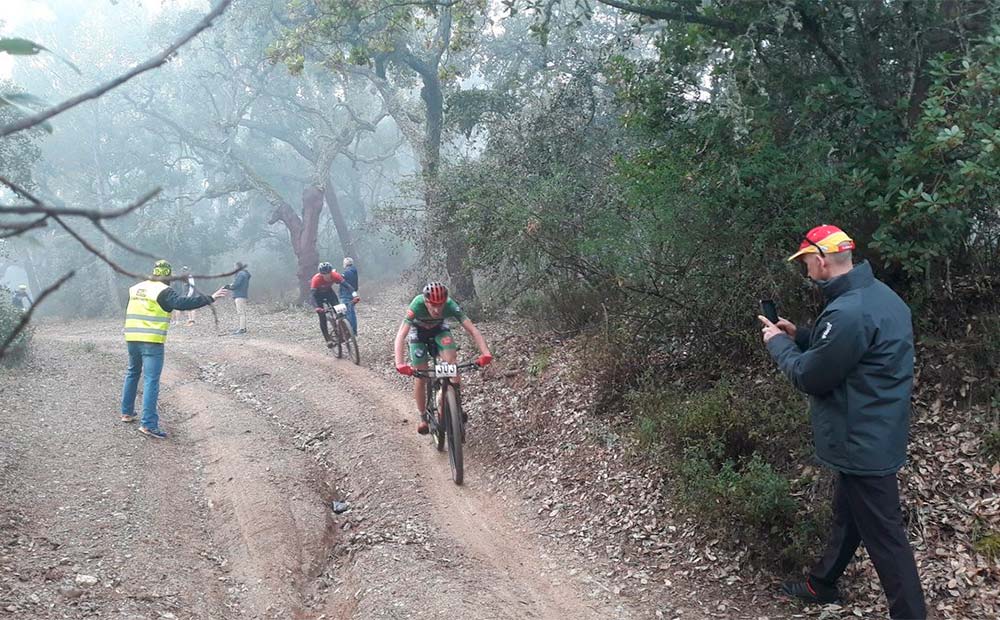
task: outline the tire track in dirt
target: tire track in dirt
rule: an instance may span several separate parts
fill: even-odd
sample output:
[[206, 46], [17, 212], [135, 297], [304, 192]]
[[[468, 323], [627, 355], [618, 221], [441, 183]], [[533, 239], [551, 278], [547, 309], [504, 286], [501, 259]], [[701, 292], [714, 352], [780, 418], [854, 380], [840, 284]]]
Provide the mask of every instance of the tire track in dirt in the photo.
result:
[[[203, 557], [217, 562], [213, 577], [198, 573], [172, 575], [168, 587], [195, 592], [210, 578], [219, 597], [192, 617], [309, 618], [388, 618], [549, 619], [632, 618], [623, 602], [591, 575], [578, 557], [545, 547], [518, 509], [509, 509], [485, 489], [487, 472], [476, 464], [474, 411], [467, 460], [466, 486], [452, 484], [446, 455], [435, 451], [427, 439], [416, 436], [410, 395], [364, 368], [300, 345], [257, 338], [200, 341], [180, 336], [170, 344], [161, 385], [161, 419], [171, 438], [164, 442], [147, 439], [140, 442], [157, 462], [157, 476], [176, 482], [157, 487], [147, 498], [151, 510], [163, 513], [158, 522], [170, 522], [180, 504], [206, 505], [203, 532], [188, 531], [181, 522], [171, 541], [208, 552]], [[91, 345], [113, 360], [116, 389], [125, 363], [119, 335], [109, 332], [91, 336]], [[351, 502], [350, 512], [335, 517], [327, 505], [334, 496]], [[59, 333], [45, 337], [57, 344]]]
[[[161, 378], [159, 408], [161, 426], [169, 432], [168, 440], [149, 439], [138, 434], [137, 426], [118, 423], [117, 402], [126, 360], [119, 335], [105, 333], [85, 340], [86, 357], [111, 362], [94, 366], [66, 364], [73, 373], [85, 373], [97, 385], [66, 397], [89, 414], [87, 433], [106, 437], [87, 453], [102, 451], [116, 459], [122, 437], [143, 457], [139, 463], [122, 464], [126, 479], [138, 474], [141, 482], [128, 484], [142, 501], [123, 501], [114, 517], [124, 519], [128, 528], [141, 528], [141, 543], [120, 562], [145, 567], [126, 574], [137, 583], [123, 596], [165, 607], [185, 618], [346, 618], [354, 604], [347, 596], [327, 596], [314, 588], [314, 577], [326, 568], [338, 532], [325, 501], [327, 471], [321, 471], [307, 455], [293, 448], [290, 439], [223, 389], [199, 380], [199, 362], [204, 356], [204, 344], [181, 340], [169, 349]], [[67, 334], [53, 330], [35, 339], [40, 348], [66, 347]], [[74, 475], [95, 478], [91, 461], [75, 458]], [[57, 412], [73, 411], [73, 405], [50, 400], [48, 407]], [[79, 534], [88, 530], [87, 525], [68, 522], [61, 529]], [[148, 575], [157, 575], [157, 584], [145, 584]], [[71, 384], [86, 385], [88, 381], [78, 376]], [[141, 384], [136, 408], [142, 408]], [[31, 445], [44, 443], [32, 438]]]
[[[120, 348], [110, 354], [92, 344], [44, 327], [36, 329], [31, 362], [19, 369], [5, 370], [0, 378], [0, 424], [17, 445], [16, 492], [4, 495], [3, 515], [15, 509], [22, 517], [17, 546], [4, 547], [4, 567], [17, 567], [27, 606], [13, 605], [4, 610], [13, 618], [157, 617], [166, 612], [182, 618], [229, 618], [232, 602], [222, 583], [208, 534], [211, 525], [197, 492], [201, 475], [180, 443], [155, 444], [138, 434], [135, 426], [119, 423], [118, 405], [124, 368]], [[93, 576], [98, 582], [92, 586], [80, 586], [77, 575]]]
[[[449, 556], [459, 556], [458, 564], [467, 574], [457, 580], [449, 575], [449, 584], [465, 583], [447, 596], [465, 601], [479, 601], [469, 617], [498, 618], [515, 617], [564, 618], [629, 617], [620, 603], [609, 603], [599, 582], [578, 567], [566, 565], [566, 558], [553, 556], [534, 541], [532, 533], [484, 489], [475, 461], [474, 422], [471, 428], [466, 480], [464, 487], [457, 487], [451, 482], [446, 456], [433, 450], [428, 441], [415, 436], [411, 397], [364, 369], [297, 345], [251, 338], [219, 350], [225, 362], [262, 371], [281, 363], [281, 371], [272, 373], [272, 377], [314, 378], [320, 385], [324, 377], [336, 376], [334, 393], [322, 398], [305, 393], [300, 397], [305, 410], [324, 411], [329, 426], [335, 429], [339, 446], [364, 446], [364, 455], [357, 457], [349, 450], [333, 450], [333, 460], [345, 471], [391, 466], [396, 476], [380, 476], [378, 493], [368, 499], [399, 509], [399, 514], [419, 515], [427, 528], [440, 527], [436, 541], [446, 548]], [[393, 575], [366, 574], [368, 581], [394, 580], [394, 590], [421, 592], [421, 570], [428, 568], [426, 560], [414, 558], [424, 568]], [[408, 617], [418, 609], [400, 610], [401, 615], [388, 617]], [[583, 586], [590, 590], [590, 596], [579, 594]], [[380, 613], [372, 606], [366, 606], [372, 614]], [[359, 458], [367, 464], [357, 467]], [[418, 501], [406, 501], [409, 495]]]
[[176, 438], [195, 444], [204, 463], [205, 492], [214, 525], [214, 536], [218, 547], [227, 551], [226, 560], [236, 580], [248, 593], [243, 602], [253, 616], [286, 618], [333, 612], [338, 606], [306, 610], [303, 605], [304, 592], [317, 569], [316, 564], [327, 556], [336, 539], [332, 519], [319, 494], [313, 464], [274, 433], [264, 420], [247, 413], [242, 405], [200, 381], [183, 381], [182, 376], [197, 376], [197, 367], [188, 359], [181, 358], [186, 372], [172, 369], [165, 377], [168, 388], [165, 401], [187, 415]]

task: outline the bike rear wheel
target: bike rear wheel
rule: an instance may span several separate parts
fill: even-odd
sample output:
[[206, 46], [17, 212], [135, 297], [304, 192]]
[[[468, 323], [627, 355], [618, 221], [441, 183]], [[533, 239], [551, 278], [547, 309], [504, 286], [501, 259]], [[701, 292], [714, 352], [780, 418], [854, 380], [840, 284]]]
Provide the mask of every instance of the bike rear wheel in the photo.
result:
[[326, 332], [323, 333], [325, 339], [324, 343], [331, 352], [335, 348], [335, 344], [337, 333], [336, 316], [330, 308], [324, 304], [326, 308], [325, 314], [326, 318]]
[[447, 439], [452, 478], [456, 485], [462, 485], [464, 478], [463, 445], [463, 433], [462, 413], [453, 387], [446, 384], [444, 401], [445, 411], [445, 425], [447, 429]]
[[340, 330], [343, 336], [345, 350], [348, 358], [352, 360], [356, 365], [360, 365], [360, 353], [357, 346], [356, 338], [351, 328], [349, 322], [344, 318], [339, 319]]

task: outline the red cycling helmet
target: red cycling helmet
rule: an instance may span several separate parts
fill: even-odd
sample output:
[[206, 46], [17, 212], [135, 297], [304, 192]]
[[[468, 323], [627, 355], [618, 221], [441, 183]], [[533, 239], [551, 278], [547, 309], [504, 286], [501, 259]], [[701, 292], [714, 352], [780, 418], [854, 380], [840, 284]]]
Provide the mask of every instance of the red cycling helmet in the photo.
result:
[[436, 305], [444, 304], [448, 299], [448, 289], [442, 282], [430, 282], [424, 287], [423, 292], [424, 300], [429, 303]]

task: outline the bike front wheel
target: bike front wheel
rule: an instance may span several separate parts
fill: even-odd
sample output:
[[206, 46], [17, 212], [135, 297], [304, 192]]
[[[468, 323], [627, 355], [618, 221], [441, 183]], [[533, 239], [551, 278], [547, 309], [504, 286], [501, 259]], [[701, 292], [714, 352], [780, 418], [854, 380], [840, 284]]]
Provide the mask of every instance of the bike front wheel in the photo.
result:
[[343, 337], [343, 344], [347, 357], [353, 361], [356, 365], [360, 365], [360, 353], [357, 346], [357, 341], [348, 321], [342, 317], [338, 322], [340, 331]]
[[[426, 400], [427, 404], [426, 411], [431, 412], [430, 415], [435, 417], [432, 428], [434, 428], [434, 441], [436, 449], [440, 452], [446, 448], [445, 423], [442, 417], [437, 417], [441, 410], [436, 407], [434, 399], [436, 398], [437, 394], [432, 380], [427, 379], [427, 393]], [[429, 424], [432, 421], [428, 420]]]
[[335, 343], [333, 349], [336, 356], [339, 359], [344, 356], [344, 339], [341, 326], [341, 321], [335, 318], [332, 324], [333, 338]]
[[453, 482], [457, 485], [463, 484], [464, 476], [463, 447], [463, 429], [462, 414], [454, 388], [446, 384], [444, 401], [445, 409], [444, 413], [449, 456]]

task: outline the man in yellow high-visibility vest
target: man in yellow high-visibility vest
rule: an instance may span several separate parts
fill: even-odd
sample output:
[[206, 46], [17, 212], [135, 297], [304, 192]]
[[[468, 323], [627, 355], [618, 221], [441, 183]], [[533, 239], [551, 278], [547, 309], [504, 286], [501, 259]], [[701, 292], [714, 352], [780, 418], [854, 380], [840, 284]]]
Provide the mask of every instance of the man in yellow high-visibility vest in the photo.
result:
[[155, 262], [151, 278], [130, 287], [124, 330], [129, 356], [129, 362], [122, 396], [121, 417], [122, 422], [134, 422], [137, 418], [134, 408], [140, 374], [144, 376], [142, 421], [138, 431], [146, 436], [162, 439], [168, 437], [159, 427], [157, 408], [159, 381], [164, 359], [164, 346], [173, 310], [191, 310], [211, 304], [217, 299], [227, 295], [228, 291], [220, 287], [212, 296], [198, 295], [183, 297], [164, 282], [172, 275], [172, 267], [166, 260]]

